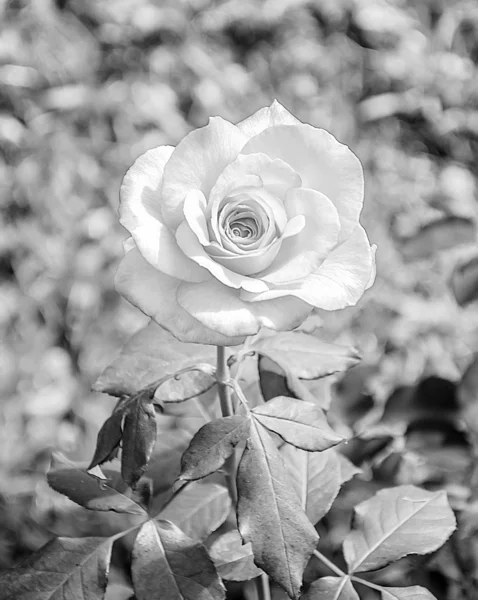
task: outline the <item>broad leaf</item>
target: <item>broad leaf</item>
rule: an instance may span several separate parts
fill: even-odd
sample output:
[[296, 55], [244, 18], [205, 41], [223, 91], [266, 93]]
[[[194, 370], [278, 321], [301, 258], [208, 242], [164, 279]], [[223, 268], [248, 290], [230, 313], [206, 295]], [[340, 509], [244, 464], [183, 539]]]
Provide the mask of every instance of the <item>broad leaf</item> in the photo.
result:
[[137, 600], [196, 600], [200, 598], [206, 600], [221, 600], [225, 598], [225, 590], [212, 561], [201, 543], [191, 539], [170, 521], [148, 521], [141, 528], [135, 540], [132, 556], [132, 579]]
[[455, 267], [451, 276], [449, 284], [457, 302], [461, 306], [465, 306], [478, 298], [478, 256], [472, 257], [472, 259], [460, 264]]
[[355, 508], [355, 517], [354, 528], [345, 539], [343, 547], [345, 559], [349, 567], [349, 572], [360, 572], [378, 569], [409, 554], [424, 554], [437, 550], [448, 538], [456, 527], [454, 514], [449, 506], [445, 491], [429, 492], [411, 485], [405, 485], [382, 490], [370, 499], [363, 502]]
[[285, 443], [281, 449], [281, 453], [286, 463], [291, 481], [311, 522], [315, 524], [327, 514], [339, 492], [343, 480], [340, 460], [335, 450], [331, 449], [320, 452], [307, 452]]
[[254, 564], [254, 558], [251, 543], [243, 544], [240, 534], [237, 530], [233, 530], [226, 533], [215, 540], [210, 549], [210, 555], [216, 566], [218, 573], [222, 579], [236, 581], [245, 581], [259, 576], [264, 572]]
[[151, 400], [150, 394], [146, 393], [137, 397], [134, 403], [129, 409], [124, 420], [122, 442], [121, 471], [123, 479], [134, 489], [136, 483], [145, 471], [152, 454], [156, 440], [156, 421], [155, 410]]
[[[74, 502], [90, 510], [101, 511], [112, 511], [120, 513], [140, 514], [145, 515], [145, 510], [133, 500], [116, 489], [108, 479], [100, 479], [71, 464], [66, 464], [54, 457], [47, 478], [49, 485], [56, 491], [66, 496]], [[104, 473], [108, 476], [108, 470]]]
[[[105, 370], [92, 388], [96, 391], [104, 392], [115, 396], [132, 395], [166, 375], [173, 374], [179, 370], [202, 362], [215, 364], [215, 347], [197, 344], [189, 344], [181, 342], [155, 322], [151, 320], [148, 325], [133, 336], [123, 347], [120, 354]], [[174, 379], [160, 388], [155, 396], [161, 400], [179, 401], [197, 396], [209, 389], [214, 383], [213, 378], [201, 372], [193, 371], [181, 375], [178, 380]]]
[[420, 586], [412, 586], [410, 587], [384, 587], [382, 593], [381, 591], [382, 600], [435, 600], [437, 598], [426, 589]]
[[216, 472], [233, 452], [238, 443], [246, 439], [249, 434], [251, 422], [250, 418], [237, 415], [217, 419], [208, 423], [199, 429], [181, 459], [181, 470], [180, 479], [187, 480], [192, 480], [201, 478]]
[[107, 584], [112, 542], [107, 538], [92, 537], [76, 539], [59, 537], [49, 542], [31, 556], [18, 568], [9, 570], [0, 574], [0, 592], [2, 600], [103, 600]]
[[89, 467], [90, 469], [96, 466], [112, 460], [115, 458], [118, 451], [122, 435], [122, 428], [123, 412], [120, 410], [115, 410], [109, 418], [105, 421], [98, 434], [96, 447], [94, 455]]
[[158, 436], [153, 455], [149, 462], [145, 475], [153, 480], [154, 484], [154, 493], [156, 495], [169, 490], [179, 475], [181, 457], [188, 445], [191, 439], [191, 433], [183, 429], [172, 429], [170, 430], [162, 430]]
[[302, 509], [298, 497], [288, 479], [284, 463], [273, 441], [267, 431], [258, 423], [253, 423], [250, 436], [239, 465], [237, 479], [238, 498], [237, 513], [238, 527], [244, 541], [252, 544], [256, 565], [263, 569], [275, 581], [284, 588], [291, 597], [295, 599], [299, 597], [304, 569], [318, 542], [318, 535]]
[[281, 396], [253, 409], [252, 413], [255, 419], [260, 422], [263, 426], [277, 434], [287, 442], [307, 451], [321, 451], [339, 443], [344, 439], [333, 431], [327, 421], [325, 414], [320, 407], [314, 404], [291, 398]]
[[247, 348], [249, 352], [253, 350], [271, 359], [282, 367], [286, 372], [290, 372], [300, 379], [316, 379], [330, 375], [334, 373], [344, 371], [357, 364], [360, 360], [360, 356], [354, 348], [339, 345], [324, 341], [302, 332], [283, 332], [269, 337], [260, 337]]
[[159, 518], [169, 520], [176, 524], [185, 534], [194, 539], [203, 540], [224, 523], [231, 509], [231, 500], [227, 489], [223, 486], [213, 483], [192, 482], [183, 488], [159, 514]]
[[306, 593], [301, 596], [301, 600], [360, 600], [358, 593], [355, 590], [348, 576], [343, 577], [324, 577], [312, 583]]

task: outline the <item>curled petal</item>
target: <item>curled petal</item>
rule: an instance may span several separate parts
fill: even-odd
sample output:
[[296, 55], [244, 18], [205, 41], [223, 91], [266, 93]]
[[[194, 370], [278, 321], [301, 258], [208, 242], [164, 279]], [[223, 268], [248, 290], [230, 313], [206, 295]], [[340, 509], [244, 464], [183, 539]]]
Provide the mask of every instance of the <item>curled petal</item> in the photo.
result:
[[183, 220], [183, 206], [185, 199], [190, 191], [199, 190], [207, 197], [216, 180], [225, 167], [237, 157], [247, 138], [236, 126], [218, 117], [210, 118], [208, 125], [191, 132], [179, 143], [165, 167], [162, 186], [162, 213], [164, 222], [175, 230]]
[[303, 187], [314, 189], [321, 192], [331, 200], [337, 209], [341, 223], [340, 241], [346, 240], [357, 225], [363, 202], [363, 192], [364, 184], [362, 167], [359, 160], [346, 145], [339, 143], [336, 138], [324, 130], [304, 124], [294, 126], [286, 125], [271, 127], [250, 140], [242, 150], [242, 154], [266, 153], [272, 158], [279, 158], [288, 163], [301, 177]]
[[313, 306], [327, 310], [336, 310], [355, 305], [372, 282], [375, 270], [374, 257], [374, 250], [371, 246], [364, 229], [359, 225], [353, 232], [349, 239], [335, 248], [317, 270], [304, 278], [287, 284], [279, 284], [271, 287], [268, 292], [253, 294], [242, 291], [240, 296], [246, 300], [255, 302], [285, 296], [291, 294], [303, 300]]
[[164, 166], [175, 148], [163, 146], [148, 151], [139, 157], [125, 175], [120, 191], [120, 202], [119, 211], [121, 224], [129, 230], [136, 245], [145, 259], [154, 267], [171, 276], [181, 276], [184, 280], [197, 282], [207, 280], [208, 276], [207, 272], [184, 255], [179, 248], [171, 231], [164, 225], [161, 215], [161, 201], [160, 190]]
[[177, 293], [178, 303], [193, 317], [207, 327], [219, 332], [226, 336], [232, 336], [236, 337], [253, 335], [257, 333], [262, 326], [275, 330], [290, 330], [299, 326], [311, 312], [312, 307], [298, 298], [292, 296], [288, 296], [262, 302], [245, 302], [240, 298], [239, 291], [226, 286], [214, 279], [209, 282], [196, 284], [184, 282], [179, 286]]
[[219, 345], [238, 345], [244, 341], [244, 337], [229, 337], [208, 328], [194, 318], [177, 303], [176, 296], [177, 290], [181, 282], [158, 271], [145, 261], [137, 249], [132, 249], [122, 260], [116, 273], [115, 284], [117, 291], [133, 304], [169, 331], [179, 340], [185, 342]]
[[256, 136], [264, 130], [270, 127], [278, 125], [296, 125], [302, 123], [295, 117], [282, 105], [275, 99], [270, 107], [266, 107], [259, 110], [249, 117], [237, 124], [237, 127], [249, 138]]
[[277, 257], [265, 273], [261, 273], [259, 277], [269, 283], [277, 284], [288, 282], [305, 277], [316, 270], [337, 244], [340, 230], [340, 220], [336, 209], [329, 199], [322, 194], [314, 190], [303, 188], [289, 190], [285, 205], [290, 218], [302, 214], [305, 218], [305, 227], [298, 235], [291, 237], [284, 242]]

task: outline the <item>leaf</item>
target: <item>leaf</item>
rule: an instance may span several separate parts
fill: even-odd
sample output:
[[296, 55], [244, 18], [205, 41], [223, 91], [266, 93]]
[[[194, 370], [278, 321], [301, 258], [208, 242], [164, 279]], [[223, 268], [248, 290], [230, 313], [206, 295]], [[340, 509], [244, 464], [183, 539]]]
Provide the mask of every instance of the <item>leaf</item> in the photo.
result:
[[340, 462], [336, 451], [331, 449], [320, 452], [306, 452], [286, 443], [281, 449], [281, 453], [286, 463], [291, 481], [308, 517], [314, 525], [318, 522], [327, 514], [339, 492], [343, 481]]
[[225, 589], [217, 573], [213, 563], [202, 544], [189, 538], [175, 524], [162, 520], [160, 521], [148, 521], [142, 526], [136, 537], [132, 554], [132, 579], [137, 600], [197, 600], [221, 600], [225, 598]]
[[145, 510], [133, 500], [117, 490], [108, 480], [100, 480], [96, 477], [75, 466], [67, 465], [53, 456], [52, 465], [47, 475], [48, 484], [56, 491], [66, 496], [71, 500], [87, 509], [97, 511], [112, 511], [120, 513], [140, 514], [145, 515]]
[[[151, 319], [148, 325], [133, 336], [123, 347], [119, 355], [105, 370], [93, 386], [94, 390], [115, 396], [132, 395], [166, 375], [175, 373], [179, 370], [202, 362], [215, 364], [215, 347], [198, 344], [189, 344], [181, 342]], [[156, 395], [160, 399], [178, 401], [195, 397], [206, 391], [214, 385], [214, 381], [212, 377], [201, 372], [191, 371], [180, 376], [179, 380], [171, 380], [163, 391], [160, 387]]]
[[183, 488], [159, 514], [158, 518], [169, 520], [176, 524], [185, 534], [194, 539], [203, 540], [224, 523], [231, 509], [231, 501], [228, 491], [224, 486], [213, 483], [192, 482]]
[[474, 301], [478, 298], [478, 256], [472, 257], [472, 259], [458, 265], [453, 270], [449, 283], [451, 289], [455, 297], [457, 303], [461, 306], [465, 306]]
[[409, 554], [426, 554], [439, 548], [448, 538], [456, 527], [455, 517], [448, 503], [445, 491], [429, 492], [411, 485], [404, 485], [379, 491], [375, 496], [356, 506], [354, 528], [347, 536], [343, 546], [344, 554], [350, 572], [360, 572], [378, 569]]
[[247, 348], [248, 353], [253, 350], [264, 356], [266, 356], [281, 366], [286, 372], [290, 372], [300, 379], [316, 379], [349, 369], [360, 361], [360, 356], [354, 348], [342, 346], [321, 340], [314, 336], [299, 332], [282, 332], [269, 337], [260, 337]]
[[98, 434], [96, 447], [94, 455], [90, 464], [89, 469], [109, 461], [113, 460], [116, 456], [121, 441], [122, 433], [122, 428], [123, 412], [119, 410], [112, 413], [112, 415], [105, 421]]
[[301, 596], [301, 600], [360, 600], [358, 593], [355, 590], [349, 577], [330, 577], [323, 577], [312, 583], [306, 593]]
[[287, 477], [284, 463], [273, 441], [267, 431], [258, 423], [254, 422], [249, 439], [239, 465], [237, 479], [238, 498], [237, 511], [238, 528], [244, 541], [252, 544], [256, 565], [260, 567], [294, 599], [299, 597], [303, 573], [308, 561], [318, 542], [318, 535], [302, 509], [298, 498]]
[[107, 584], [112, 542], [109, 538], [92, 537], [76, 539], [59, 537], [49, 542], [31, 556], [18, 568], [5, 571], [0, 574], [0, 587], [2, 600], [90, 600], [103, 600]]
[[249, 543], [243, 545], [241, 537], [237, 529], [228, 532], [217, 538], [211, 546], [209, 553], [214, 562], [219, 575], [222, 579], [236, 581], [245, 581], [259, 576], [264, 572], [254, 564], [254, 557], [251, 544]]
[[344, 439], [333, 431], [327, 421], [325, 414], [320, 407], [314, 404], [291, 398], [281, 396], [253, 409], [252, 416], [265, 427], [277, 434], [287, 442], [307, 451], [321, 451], [339, 443]]
[[473, 220], [464, 217], [450, 216], [428, 223], [422, 227], [413, 235], [402, 241], [401, 248], [402, 253], [405, 259], [410, 260], [425, 259], [434, 256], [437, 252], [450, 249], [456, 246], [475, 242], [475, 226]]
[[339, 452], [337, 452], [337, 457], [339, 461], [340, 466], [341, 480], [341, 484], [345, 483], [351, 479], [356, 475], [360, 474], [364, 471], [354, 465], [349, 459]]
[[230, 416], [214, 420], [201, 427], [192, 439], [181, 460], [181, 469], [180, 480], [193, 480], [201, 478], [216, 472], [233, 452], [238, 443], [246, 439], [249, 435], [251, 419], [243, 416]]
[[436, 597], [426, 589], [420, 586], [412, 586], [408, 587], [383, 587], [381, 592], [382, 600], [436, 600]]
[[154, 448], [156, 440], [156, 417], [154, 407], [149, 393], [144, 393], [138, 397], [134, 403], [129, 409], [124, 420], [121, 463], [121, 473], [124, 480], [133, 488], [146, 469]]

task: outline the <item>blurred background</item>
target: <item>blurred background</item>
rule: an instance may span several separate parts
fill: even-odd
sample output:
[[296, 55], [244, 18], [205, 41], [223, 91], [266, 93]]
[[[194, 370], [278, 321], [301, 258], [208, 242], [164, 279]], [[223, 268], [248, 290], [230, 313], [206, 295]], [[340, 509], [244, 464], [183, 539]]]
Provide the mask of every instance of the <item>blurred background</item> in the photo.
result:
[[0, 567], [9, 566], [56, 534], [83, 535], [104, 518], [73, 507], [70, 502], [49, 489], [44, 478], [53, 448], [76, 460], [90, 459], [98, 430], [114, 404], [113, 398], [89, 392], [93, 382], [118, 351], [120, 345], [148, 320], [116, 295], [112, 282], [126, 233], [117, 222], [118, 190], [123, 174], [139, 154], [159, 144], [176, 144], [189, 130], [205, 124], [209, 116], [219, 115], [235, 123], [276, 98], [301, 120], [329, 130], [360, 157], [366, 172], [366, 198], [362, 221], [377, 248], [378, 281], [356, 308], [316, 317], [326, 338], [357, 345], [365, 359], [347, 389], [382, 403], [401, 386], [411, 386], [430, 376], [454, 386], [478, 349], [478, 313], [474, 301], [478, 288], [478, 265], [475, 228], [478, 143], [478, 6], [475, 0], [0, 0]]

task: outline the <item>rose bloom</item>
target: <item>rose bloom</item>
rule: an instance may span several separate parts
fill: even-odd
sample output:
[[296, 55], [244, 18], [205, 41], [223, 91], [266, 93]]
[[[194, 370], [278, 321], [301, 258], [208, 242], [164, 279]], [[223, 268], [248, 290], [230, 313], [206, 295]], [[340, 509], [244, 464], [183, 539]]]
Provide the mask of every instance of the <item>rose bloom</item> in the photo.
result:
[[353, 153], [326, 131], [301, 122], [276, 101], [268, 108], [264, 108], [236, 125], [218, 117], [211, 118], [207, 125], [188, 134], [176, 147], [160, 146], [140, 156], [126, 174], [120, 192], [120, 221], [133, 237], [125, 243], [126, 254], [119, 266], [115, 282], [118, 292], [182, 341], [220, 345], [237, 345], [264, 326], [274, 330], [291, 330], [300, 325], [315, 307], [331, 311], [356, 304], [374, 278], [374, 251], [358, 219], [363, 205], [364, 183], [361, 163]]

